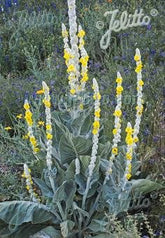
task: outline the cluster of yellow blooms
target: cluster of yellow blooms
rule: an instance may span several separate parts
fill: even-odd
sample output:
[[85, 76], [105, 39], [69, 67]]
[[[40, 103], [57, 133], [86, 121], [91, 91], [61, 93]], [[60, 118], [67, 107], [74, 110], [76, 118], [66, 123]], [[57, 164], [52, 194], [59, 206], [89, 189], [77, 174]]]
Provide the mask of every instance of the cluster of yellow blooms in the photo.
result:
[[[64, 57], [67, 68], [67, 73], [69, 74], [68, 78], [70, 87], [70, 93], [73, 95], [84, 90], [85, 89], [85, 85], [88, 80], [88, 68], [87, 70], [89, 57], [84, 47], [85, 42], [84, 40], [85, 32], [80, 25], [77, 34], [77, 27], [75, 11], [75, 3], [73, 0], [69, 0], [68, 3], [69, 9], [68, 7], [69, 23], [69, 33], [67, 30], [64, 24], [62, 24], [62, 33], [64, 44]], [[70, 36], [70, 47], [68, 43], [69, 41], [69, 34]], [[80, 69], [80, 64], [81, 66], [81, 72]]]
[[40, 198], [39, 200], [38, 195], [35, 191], [34, 193], [33, 184], [33, 183], [31, 175], [31, 171], [28, 167], [27, 164], [24, 164], [24, 171], [22, 175], [22, 177], [26, 179], [26, 188], [30, 194], [33, 201], [36, 202], [40, 202]]
[[67, 67], [67, 73], [69, 74], [68, 78], [70, 87], [70, 92], [73, 96], [76, 92], [77, 82], [77, 72], [76, 72], [77, 70], [74, 63], [75, 58], [74, 54], [71, 50], [68, 43], [69, 39], [68, 38], [69, 34], [64, 24], [62, 24], [62, 33], [64, 44], [64, 55], [65, 63]]
[[123, 89], [122, 84], [122, 78], [119, 72], [117, 72], [117, 76], [116, 81], [117, 84], [116, 91], [117, 104], [115, 110], [113, 114], [115, 116], [115, 120], [114, 124], [115, 124], [113, 131], [114, 139], [113, 138], [112, 154], [110, 158], [112, 161], [117, 154], [118, 154], [118, 150], [117, 145], [121, 138], [121, 134], [120, 136], [121, 130], [121, 119], [122, 113], [121, 109], [122, 99], [122, 93]]
[[127, 180], [131, 178], [132, 165], [131, 163], [132, 161], [133, 147], [134, 142], [133, 137], [133, 133], [134, 129], [133, 131], [131, 124], [128, 122], [127, 126], [125, 130], [126, 134], [126, 141], [125, 139], [127, 146], [126, 158], [127, 160], [126, 162], [125, 177]]
[[94, 77], [93, 81], [93, 85], [94, 95], [93, 97], [95, 101], [95, 107], [94, 116], [95, 114], [94, 120], [92, 133], [93, 135], [93, 142], [91, 158], [90, 163], [88, 167], [89, 171], [89, 177], [91, 177], [95, 166], [96, 161], [96, 157], [98, 148], [98, 140], [99, 136], [100, 122], [100, 111], [101, 113], [100, 104], [101, 96], [99, 92], [99, 88], [96, 80]]
[[134, 128], [134, 132], [133, 136], [134, 140], [134, 146], [135, 148], [135, 143], [138, 142], [138, 135], [140, 126], [141, 118], [143, 110], [143, 105], [142, 92], [142, 88], [144, 84], [143, 80], [142, 79], [142, 72], [141, 74], [142, 69], [143, 65], [142, 67], [141, 57], [139, 49], [136, 49], [136, 53], [134, 59], [136, 62], [136, 67], [135, 71], [137, 74], [137, 101], [136, 112], [136, 116]]
[[93, 97], [95, 101], [95, 113], [94, 111], [95, 119], [93, 124], [93, 128], [92, 132], [94, 136], [95, 135], [98, 134], [100, 126], [100, 121], [99, 123], [100, 117], [100, 111], [101, 113], [100, 104], [101, 96], [99, 92], [96, 92]]
[[85, 89], [85, 85], [89, 78], [88, 77], [88, 65], [89, 57], [84, 47], [85, 42], [84, 41], [83, 37], [85, 36], [85, 32], [80, 25], [79, 28], [78, 36], [80, 44], [79, 45], [80, 53], [81, 57], [79, 61], [81, 65], [81, 75], [82, 77], [80, 81], [81, 85], [80, 83], [80, 89], [83, 90]]
[[34, 137], [33, 132], [32, 125], [33, 127], [32, 112], [30, 110], [30, 106], [27, 100], [26, 99], [24, 105], [25, 113], [25, 117], [27, 124], [28, 128], [28, 132], [27, 136], [29, 137], [29, 140], [32, 146], [33, 152], [35, 153], [39, 152], [39, 150], [35, 136]]
[[114, 123], [114, 127], [113, 132], [112, 130], [114, 136], [113, 141], [112, 149], [109, 163], [109, 167], [106, 175], [108, 179], [109, 174], [113, 173], [112, 172], [112, 163], [115, 158], [115, 157], [118, 153], [118, 143], [120, 142], [121, 138], [121, 118], [120, 118], [122, 115], [121, 107], [122, 101], [122, 93], [123, 89], [122, 84], [122, 80], [123, 80], [119, 72], [117, 72], [117, 76], [116, 81], [117, 85], [116, 89], [116, 93], [117, 103], [114, 114], [113, 114], [115, 117]]

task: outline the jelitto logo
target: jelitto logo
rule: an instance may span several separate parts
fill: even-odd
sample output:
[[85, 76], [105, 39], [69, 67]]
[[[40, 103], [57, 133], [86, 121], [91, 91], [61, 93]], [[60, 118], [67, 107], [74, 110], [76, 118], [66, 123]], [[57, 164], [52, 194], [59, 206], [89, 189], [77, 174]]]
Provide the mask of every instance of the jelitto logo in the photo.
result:
[[[106, 49], [109, 47], [111, 39], [111, 35], [112, 31], [117, 32], [122, 31], [120, 30], [125, 30], [129, 28], [135, 27], [148, 25], [149, 24], [151, 20], [150, 16], [144, 14], [143, 9], [138, 10], [137, 8], [134, 13], [135, 14], [128, 14], [128, 12], [126, 11], [122, 12], [120, 16], [120, 20], [116, 19], [117, 15], [119, 11], [118, 9], [114, 9], [116, 10], [104, 12], [104, 15], [105, 17], [110, 16], [109, 28], [102, 37], [100, 41], [100, 45], [101, 49]], [[97, 21], [96, 24], [96, 28], [100, 30], [104, 28], [104, 22], [102, 21]], [[150, 15], [155, 17], [156, 15], [157, 17], [158, 13], [157, 9], [151, 9], [150, 14]]]

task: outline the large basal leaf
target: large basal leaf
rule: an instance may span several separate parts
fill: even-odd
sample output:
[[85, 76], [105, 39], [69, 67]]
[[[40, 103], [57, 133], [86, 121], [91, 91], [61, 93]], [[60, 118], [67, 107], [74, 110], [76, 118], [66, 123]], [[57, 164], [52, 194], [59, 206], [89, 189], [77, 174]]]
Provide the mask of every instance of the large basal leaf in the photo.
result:
[[[47, 225], [43, 223], [41, 224], [37, 224], [25, 223], [19, 226], [14, 229], [11, 230], [10, 228], [12, 228], [7, 224], [6, 223], [4, 229], [3, 227], [2, 229], [0, 225], [0, 236], [2, 238], [29, 238], [30, 235], [33, 235], [42, 229], [46, 226], [47, 226]], [[1, 224], [1, 220], [0, 222]]]
[[33, 178], [34, 182], [38, 185], [42, 193], [42, 196], [52, 198], [53, 196], [53, 192], [51, 188], [47, 186], [47, 184], [45, 182], [38, 178]]
[[141, 194], [146, 194], [151, 192], [155, 190], [157, 190], [164, 189], [165, 187], [165, 186], [164, 186], [160, 184], [147, 179], [140, 179], [136, 180], [131, 180], [132, 185], [132, 189], [133, 193], [139, 194], [143, 195]]
[[75, 160], [73, 160], [70, 164], [65, 172], [65, 176], [66, 180], [74, 179], [75, 175]]
[[34, 224], [40, 224], [49, 221], [57, 221], [56, 217], [51, 213], [46, 206], [41, 204], [28, 201], [8, 201], [6, 202], [0, 203], [0, 219], [9, 224], [10, 224], [11, 228], [12, 228], [13, 225], [13, 228], [19, 226], [24, 223], [29, 222], [30, 222]]
[[76, 186], [73, 180], [68, 180], [70, 181], [64, 181], [62, 185], [58, 188], [54, 196], [54, 202], [57, 203], [55, 202], [60, 202], [64, 201], [66, 205], [66, 209], [70, 208], [71, 207], [73, 203], [73, 199], [75, 195], [76, 191]]
[[91, 113], [90, 115], [86, 117], [81, 128], [80, 134], [86, 136], [91, 136], [89, 135], [92, 125], [92, 121], [93, 117], [91, 120]]
[[98, 153], [102, 159], [107, 159], [112, 147], [111, 143], [108, 141], [107, 143], [103, 144], [99, 143]]
[[74, 159], [76, 158], [76, 153], [79, 155], [84, 155], [88, 153], [92, 145], [91, 140], [88, 140], [82, 137], [74, 137], [69, 133], [67, 133], [61, 137], [59, 145], [59, 149], [61, 157], [61, 162], [64, 163], [69, 163]]
[[74, 145], [72, 139], [68, 134], [67, 138], [65, 135], [62, 135], [59, 143], [59, 149], [61, 160], [61, 162], [62, 164], [69, 163], [74, 159], [76, 158], [76, 153], [74, 149]]
[[103, 206], [107, 206], [109, 208], [109, 212], [116, 215], [124, 211], [126, 211], [128, 210], [131, 199], [130, 193], [131, 185], [129, 184], [127, 184], [127, 188], [123, 191], [122, 191], [121, 187], [117, 186], [113, 186], [109, 183], [111, 182], [107, 182], [102, 188], [103, 192], [102, 193], [103, 202]]
[[85, 136], [89, 137], [89, 132], [91, 128], [92, 123], [91, 123], [90, 119], [90, 115], [89, 112], [85, 111], [82, 111], [77, 118], [72, 121], [71, 126], [72, 133], [76, 136], [84, 135]]

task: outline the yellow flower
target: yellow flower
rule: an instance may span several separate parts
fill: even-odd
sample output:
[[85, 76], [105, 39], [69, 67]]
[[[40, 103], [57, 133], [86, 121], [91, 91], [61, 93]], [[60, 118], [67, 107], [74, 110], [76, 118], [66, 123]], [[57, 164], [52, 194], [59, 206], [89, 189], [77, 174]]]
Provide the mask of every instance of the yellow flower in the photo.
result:
[[25, 118], [31, 118], [32, 116], [32, 114], [30, 110], [27, 110], [25, 113]]
[[130, 134], [132, 134], [134, 130], [130, 127], [126, 127], [125, 132], [126, 132]]
[[25, 111], [26, 110], [30, 109], [30, 107], [29, 103], [25, 103], [24, 106]]
[[100, 115], [101, 109], [99, 109], [95, 111], [94, 115], [99, 118], [100, 118]]
[[6, 131], [13, 129], [9, 126], [4, 128], [6, 130], [8, 130]]
[[135, 55], [134, 58], [135, 61], [140, 61], [140, 56], [139, 55]]
[[87, 66], [88, 61], [88, 57], [81, 57], [79, 61], [80, 61], [80, 62], [84, 67]]
[[141, 63], [136, 67], [135, 72], [138, 73], [141, 71], [142, 67], [143, 67]]
[[41, 150], [37, 147], [36, 147], [32, 150], [36, 153], [40, 151]]
[[30, 110], [28, 109], [25, 113], [25, 118], [27, 122], [28, 125], [32, 126], [33, 123], [32, 118], [32, 114]]
[[120, 110], [115, 110], [114, 114], [113, 115], [117, 117], [120, 117], [122, 115], [122, 111]]
[[136, 106], [136, 110], [142, 113], [143, 111], [143, 105], [139, 106]]
[[22, 114], [20, 114], [16, 116], [16, 118], [21, 119], [22, 118]]
[[44, 98], [43, 102], [46, 107], [50, 108], [51, 106], [51, 105], [50, 101], [49, 101], [45, 99]]
[[31, 185], [33, 185], [33, 181], [30, 179], [30, 181], [29, 181]]
[[94, 121], [93, 126], [96, 130], [97, 129], [101, 126], [100, 125], [99, 121]]
[[122, 78], [116, 78], [116, 83], [120, 83], [121, 85], [122, 81]]
[[34, 136], [31, 136], [33, 137], [29, 137], [31, 138], [29, 139], [32, 145], [35, 147], [37, 144], [36, 140]]
[[40, 126], [44, 126], [45, 122], [43, 121], [38, 121], [38, 125]]
[[51, 130], [52, 128], [53, 127], [49, 124], [46, 125], [46, 130]]
[[28, 185], [27, 184], [26, 188], [29, 192], [30, 189], [30, 186]]
[[84, 37], [85, 35], [85, 31], [83, 30], [81, 30], [79, 31], [77, 36], [80, 38]]
[[117, 133], [117, 129], [115, 129], [117, 128], [113, 129], [113, 135], [116, 135]]
[[63, 31], [62, 32], [62, 36], [63, 38], [68, 37], [68, 32], [69, 31], [65, 30]]
[[83, 110], [84, 109], [84, 105], [81, 103], [79, 106], [80, 110]]
[[96, 95], [95, 93], [93, 97], [94, 99], [95, 101], [96, 99], [99, 100], [101, 99], [101, 97], [100, 93], [96, 93]]
[[46, 136], [48, 140], [52, 140], [53, 137], [52, 134], [48, 133], [47, 134]]
[[68, 60], [67, 61], [72, 58], [74, 58], [74, 56], [70, 54], [70, 53], [65, 50], [64, 53], [64, 59]]
[[88, 81], [88, 77], [87, 73], [85, 73], [82, 78], [81, 81], [81, 82], [85, 82]]
[[25, 172], [23, 172], [21, 176], [22, 178], [26, 178]]
[[73, 64], [72, 64], [68, 66], [67, 72], [69, 73], [70, 72], [74, 72], [75, 70], [75, 68]]
[[44, 90], [39, 90], [35, 93], [39, 95], [41, 94], [44, 94]]
[[143, 86], [144, 84], [143, 80], [139, 80], [138, 84], [139, 86]]
[[126, 155], [126, 157], [128, 160], [132, 160], [132, 154], [131, 154], [127, 152]]
[[29, 135], [27, 133], [25, 136], [24, 134], [22, 138], [24, 139], [28, 139], [29, 137]]
[[96, 135], [98, 133], [98, 129], [93, 129], [92, 132], [93, 135]]
[[124, 176], [129, 180], [131, 178], [131, 174], [129, 173]]
[[135, 143], [139, 141], [138, 137], [136, 137], [132, 140], [134, 140], [134, 144]]
[[116, 94], [119, 95], [122, 93], [123, 89], [123, 87], [121, 86], [117, 86], [116, 90]]
[[112, 153], [116, 155], [118, 154], [118, 149], [119, 148], [115, 147], [112, 149]]
[[129, 145], [132, 145], [133, 144], [133, 140], [132, 136], [127, 136], [125, 141], [127, 141], [125, 142]]
[[71, 89], [70, 92], [73, 96], [76, 92], [76, 90], [75, 89]]

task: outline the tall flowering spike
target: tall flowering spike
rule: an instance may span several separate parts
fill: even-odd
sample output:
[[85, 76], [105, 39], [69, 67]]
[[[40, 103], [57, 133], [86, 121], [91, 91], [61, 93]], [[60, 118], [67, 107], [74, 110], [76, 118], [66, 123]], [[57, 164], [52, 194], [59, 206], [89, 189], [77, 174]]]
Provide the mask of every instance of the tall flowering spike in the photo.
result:
[[80, 53], [81, 57], [79, 61], [81, 65], [81, 75], [82, 77], [80, 81], [80, 89], [83, 91], [85, 89], [85, 85], [88, 80], [88, 65], [89, 57], [84, 47], [84, 39], [83, 39], [85, 35], [85, 31], [81, 29], [83, 28], [79, 25], [78, 35], [79, 39], [79, 45]]
[[35, 153], [39, 152], [39, 150], [36, 139], [34, 136], [33, 132], [33, 128], [32, 125], [33, 127], [32, 112], [30, 110], [30, 106], [27, 99], [26, 99], [24, 103], [25, 114], [25, 118], [28, 128], [28, 134], [29, 140], [31, 144], [34, 154]]
[[126, 141], [125, 139], [127, 146], [126, 159], [127, 159], [126, 163], [126, 167], [125, 171], [124, 178], [126, 181], [130, 179], [131, 178], [132, 164], [133, 147], [134, 143], [133, 138], [133, 133], [134, 129], [133, 131], [130, 121], [129, 123], [128, 121], [127, 126], [125, 130], [126, 134]]
[[118, 143], [120, 142], [121, 138], [121, 117], [122, 113], [121, 109], [122, 103], [122, 90], [123, 92], [122, 82], [123, 80], [120, 73], [118, 72], [117, 71], [117, 76], [116, 81], [117, 85], [116, 89], [116, 93], [117, 103], [114, 114], [113, 114], [115, 117], [113, 133], [114, 136], [113, 141], [112, 149], [110, 158], [110, 162], [109, 167], [107, 171], [107, 177], [112, 171], [112, 163], [115, 158], [115, 157], [118, 153]]
[[92, 176], [95, 165], [97, 153], [98, 147], [99, 130], [100, 128], [100, 111], [101, 113], [100, 104], [101, 96], [99, 92], [99, 88], [96, 80], [94, 77], [93, 81], [93, 85], [94, 95], [93, 97], [95, 101], [95, 103], [94, 108], [95, 106], [94, 113], [95, 117], [94, 118], [93, 128], [92, 132], [93, 136], [93, 142], [91, 158], [90, 163], [88, 167], [89, 171], [89, 177], [91, 177]]
[[67, 68], [68, 76], [69, 74], [68, 78], [70, 87], [70, 92], [73, 96], [76, 92], [77, 84], [77, 78], [75, 74], [76, 70], [75, 65], [73, 60], [74, 56], [74, 55], [68, 44], [69, 39], [68, 38], [68, 30], [67, 32], [66, 28], [64, 24], [62, 24], [62, 33], [64, 44], [64, 57]]
[[91, 157], [90, 162], [88, 168], [88, 175], [85, 192], [84, 193], [82, 201], [82, 208], [85, 209], [85, 204], [89, 189], [90, 189], [90, 185], [91, 179], [96, 162], [96, 159], [98, 148], [99, 131], [100, 127], [100, 111], [101, 113], [100, 104], [101, 96], [99, 92], [99, 88], [96, 80], [94, 77], [93, 82], [93, 87], [94, 93], [93, 97], [95, 101], [94, 108], [94, 120], [92, 133], [93, 135], [93, 143]]
[[[87, 69], [87, 63], [89, 58], [84, 48], [84, 39], [85, 33], [82, 29], [80, 25], [79, 27], [79, 31], [77, 28], [76, 17], [76, 9], [75, 0], [68, 0], [68, 6], [69, 26], [69, 34], [64, 24], [62, 24], [62, 33], [64, 44], [64, 54], [65, 62], [67, 66], [67, 71], [69, 75], [68, 80], [69, 78], [70, 92], [73, 96], [74, 95], [79, 92], [83, 90], [84, 90], [86, 81], [88, 80]], [[81, 65], [81, 73], [80, 70], [80, 63]], [[70, 38], [70, 43], [69, 40], [68, 35]]]
[[44, 96], [43, 102], [45, 106], [46, 123], [46, 129], [47, 145], [47, 151], [46, 160], [48, 169], [51, 170], [52, 162], [52, 137], [53, 139], [52, 130], [51, 115], [51, 111], [50, 109], [51, 105], [49, 92], [49, 88], [45, 82], [43, 80], [42, 84], [44, 93], [45, 98]]
[[142, 65], [140, 52], [138, 48], [137, 47], [136, 52], [134, 59], [136, 62], [136, 67], [135, 71], [137, 74], [137, 99], [136, 114], [136, 118], [134, 128], [133, 138], [134, 140], [134, 145], [135, 147], [135, 143], [138, 142], [138, 137], [140, 125], [142, 113], [143, 111], [142, 89], [144, 83], [142, 79], [142, 73], [141, 73], [143, 65]]
[[77, 82], [80, 75], [79, 70], [79, 58], [78, 41], [77, 32], [76, 11], [76, 7], [75, 0], [68, 0], [68, 8], [69, 24], [69, 28], [70, 42], [72, 54], [74, 55], [73, 62], [73, 64], [75, 68], [75, 75]]
[[26, 188], [28, 191], [30, 195], [33, 202], [40, 202], [40, 198], [39, 200], [37, 193], [34, 192], [33, 187], [33, 183], [31, 175], [31, 171], [28, 167], [27, 164], [24, 164], [24, 171], [22, 175], [22, 177], [26, 179]]

